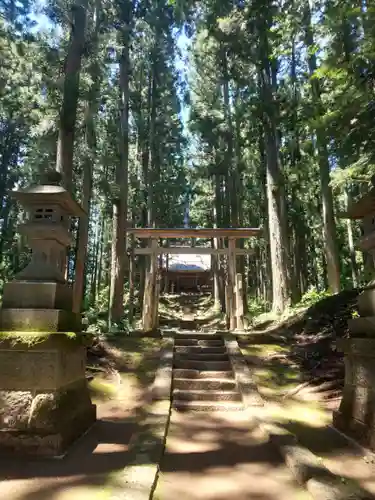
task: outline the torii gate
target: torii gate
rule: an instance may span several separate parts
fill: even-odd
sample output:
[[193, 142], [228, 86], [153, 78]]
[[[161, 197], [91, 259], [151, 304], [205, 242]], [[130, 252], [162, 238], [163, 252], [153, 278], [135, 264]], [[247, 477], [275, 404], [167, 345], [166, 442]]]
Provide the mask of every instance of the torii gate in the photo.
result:
[[[162, 254], [197, 254], [226, 255], [228, 264], [225, 285], [226, 313], [230, 330], [243, 329], [244, 325], [243, 317], [244, 313], [242, 289], [243, 291], [242, 274], [237, 272], [236, 256], [251, 254], [252, 250], [236, 248], [236, 240], [260, 235], [262, 229], [258, 228], [201, 228], [197, 229], [189, 228], [129, 228], [127, 232], [137, 238], [150, 240], [149, 247], [143, 248], [131, 249], [131, 255], [149, 255], [151, 259], [150, 268], [146, 275], [142, 317], [143, 330], [148, 331], [158, 328], [158, 308], [160, 288], [160, 284], [157, 278], [158, 256]], [[221, 240], [227, 239], [228, 245], [221, 248], [197, 247], [162, 247], [158, 245], [161, 238], [165, 239], [176, 238], [180, 239], [203, 238]]]

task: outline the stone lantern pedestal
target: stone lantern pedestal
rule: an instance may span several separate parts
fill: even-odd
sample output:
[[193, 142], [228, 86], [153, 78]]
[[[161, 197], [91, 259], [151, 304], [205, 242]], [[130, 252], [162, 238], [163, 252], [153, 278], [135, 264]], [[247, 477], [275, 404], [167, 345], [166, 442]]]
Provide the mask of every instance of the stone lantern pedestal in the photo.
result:
[[63, 187], [47, 182], [48, 184], [14, 192], [13, 196], [29, 211], [28, 221], [20, 227], [20, 231], [27, 236], [32, 252], [30, 263], [10, 282], [5, 284], [2, 308], [0, 312], [0, 452], [13, 452], [46, 456], [62, 456], [71, 443], [89, 428], [96, 421], [96, 408], [91, 402], [85, 376], [86, 350], [81, 333], [81, 316], [72, 312], [72, 290], [64, 278], [64, 265], [67, 247], [71, 242], [68, 228], [70, 216], [86, 216], [81, 208]]
[[[344, 353], [345, 371], [345, 382], [342, 400], [339, 409], [333, 416], [333, 422], [336, 427], [354, 438], [365, 446], [375, 450], [375, 283], [373, 282], [359, 295], [358, 304], [360, 317], [349, 320], [349, 338], [338, 340], [337, 347]], [[355, 219], [363, 219], [364, 225], [364, 235], [360, 242], [361, 249], [374, 255], [375, 249], [375, 189], [371, 189], [370, 193], [361, 198], [358, 202], [352, 205], [348, 213], [349, 217]]]

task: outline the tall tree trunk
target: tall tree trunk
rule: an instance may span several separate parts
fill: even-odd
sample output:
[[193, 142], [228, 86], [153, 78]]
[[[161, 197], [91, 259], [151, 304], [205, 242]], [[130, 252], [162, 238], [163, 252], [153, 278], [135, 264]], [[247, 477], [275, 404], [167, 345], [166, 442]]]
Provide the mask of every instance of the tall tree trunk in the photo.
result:
[[[214, 227], [222, 227], [223, 221], [223, 199], [221, 185], [221, 177], [218, 173], [214, 178], [215, 186], [214, 216]], [[225, 311], [225, 290], [224, 279], [223, 258], [219, 255], [214, 257], [217, 263], [216, 268], [213, 272], [217, 271], [216, 272], [215, 282], [217, 283], [217, 293], [219, 298], [222, 311]], [[214, 242], [214, 247], [218, 249], [222, 247], [220, 239], [216, 238]]]
[[[150, 111], [149, 134], [149, 160], [148, 183], [147, 189], [148, 195], [147, 213], [148, 227], [156, 227], [156, 220], [157, 216], [155, 191], [159, 181], [159, 168], [157, 136], [156, 128], [157, 124], [159, 82], [158, 81], [158, 62], [159, 42], [160, 32], [156, 28], [155, 38], [155, 42], [152, 53], [152, 64], [150, 78]], [[143, 303], [143, 309], [153, 299], [145, 295], [152, 293], [156, 290], [157, 282], [157, 267], [152, 255], [148, 257], [147, 268], [149, 272], [150, 282], [147, 284], [145, 279]], [[153, 245], [153, 240], [149, 239], [149, 246]], [[147, 280], [147, 272], [145, 276]]]
[[97, 294], [101, 291], [103, 283], [103, 275], [105, 274], [104, 270], [105, 250], [105, 239], [107, 231], [106, 230], [106, 226], [105, 217], [103, 213], [101, 216], [100, 243], [99, 246], [98, 271], [97, 272]]
[[90, 64], [89, 73], [93, 82], [88, 98], [85, 121], [87, 152], [83, 165], [83, 187], [82, 206], [87, 215], [79, 220], [78, 240], [78, 247], [76, 261], [76, 267], [75, 280], [73, 294], [73, 311], [79, 313], [81, 309], [84, 292], [84, 275], [88, 241], [89, 237], [89, 222], [93, 180], [93, 167], [96, 156], [96, 134], [94, 121], [97, 113], [97, 100], [100, 89], [100, 69], [96, 60], [96, 53], [98, 49], [98, 38], [100, 25], [99, 21], [100, 17], [100, 2], [98, 1], [96, 6], [95, 19], [95, 30], [93, 36], [92, 42], [94, 62]]
[[[269, 222], [267, 188], [267, 163], [265, 139], [265, 134], [262, 126], [259, 126], [259, 130], [258, 145], [260, 156], [259, 183], [261, 190], [258, 200], [260, 208], [261, 222], [264, 227], [264, 233], [263, 238], [265, 242], [263, 249], [261, 263], [263, 292], [263, 300], [271, 304], [272, 302], [272, 271], [270, 249]], [[249, 215], [249, 221], [252, 217], [251, 213]]]
[[101, 217], [99, 219], [95, 235], [94, 252], [94, 269], [92, 275], [90, 291], [90, 305], [95, 304], [97, 295], [97, 290], [98, 274], [100, 262], [100, 243], [102, 236], [102, 230], [103, 230], [102, 226]]
[[[359, 277], [358, 268], [356, 260], [356, 253], [353, 234], [352, 220], [348, 218], [346, 221], [347, 228], [348, 244], [349, 248], [351, 265], [352, 277], [353, 287], [358, 287], [359, 283]], [[347, 210], [350, 203], [350, 195], [347, 189], [344, 189], [345, 204]]]
[[120, 161], [117, 166], [116, 171], [116, 182], [118, 191], [117, 198], [114, 202], [113, 211], [114, 218], [113, 222], [114, 226], [114, 232], [112, 242], [112, 263], [110, 297], [110, 316], [111, 322], [118, 322], [122, 319], [124, 312], [124, 285], [126, 261], [126, 227], [127, 217], [129, 142], [129, 79], [130, 63], [129, 59], [130, 41], [130, 26], [132, 10], [132, 1], [121, 2], [121, 11], [123, 25], [120, 32], [120, 41], [123, 46], [120, 59], [120, 141]]
[[[214, 303], [216, 308], [224, 309], [224, 286], [222, 278], [220, 255], [212, 255], [213, 287]], [[214, 208], [213, 218], [214, 222], [214, 227], [218, 227], [217, 206], [215, 203]], [[219, 240], [218, 238], [212, 238], [212, 248], [217, 249], [220, 247]]]
[[[141, 161], [143, 186], [144, 204], [141, 216], [142, 222], [142, 226], [145, 227], [149, 225], [148, 213], [149, 199], [149, 192], [150, 152], [150, 124], [152, 84], [151, 72], [148, 78], [146, 109], [142, 117], [142, 105], [140, 111], [140, 132], [139, 130], [141, 147]], [[148, 262], [146, 256], [139, 256], [138, 267], [140, 275], [139, 290], [139, 305], [142, 310], [143, 305], [144, 291], [145, 287], [146, 269]], [[143, 248], [147, 246], [147, 239], [141, 239], [141, 247]]]
[[235, 151], [234, 150], [234, 134], [232, 116], [230, 101], [230, 94], [228, 68], [227, 54], [224, 48], [222, 48], [222, 60], [223, 82], [224, 115], [227, 129], [226, 154], [225, 152], [227, 175], [227, 186], [230, 205], [230, 227], [238, 227], [238, 193], [236, 190], [237, 185], [236, 178], [238, 165], [234, 160]]
[[89, 231], [90, 204], [92, 192], [92, 165], [90, 157], [89, 157], [84, 160], [83, 187], [83, 196], [82, 207], [85, 211], [85, 216], [80, 218], [78, 236], [78, 245], [76, 257], [75, 279], [73, 289], [73, 312], [77, 313], [81, 312], [82, 303], [84, 292], [84, 274], [86, 260]]
[[[340, 290], [340, 269], [338, 251], [336, 237], [336, 228], [334, 216], [333, 200], [332, 191], [330, 185], [330, 170], [327, 141], [325, 132], [320, 125], [315, 131], [320, 175], [320, 180], [322, 195], [323, 234], [328, 278], [328, 286], [332, 293], [338, 293]], [[321, 95], [321, 91], [319, 79], [314, 76], [317, 66], [313, 31], [311, 21], [311, 17], [310, 0], [305, 0], [304, 9], [304, 18], [305, 42], [308, 53], [308, 64], [311, 82], [311, 86], [313, 103], [317, 118], [323, 114]]]
[[60, 116], [59, 133], [57, 149], [56, 168], [62, 175], [65, 188], [72, 193], [73, 185], [73, 170], [74, 138], [79, 92], [79, 84], [83, 50], [85, 41], [86, 9], [87, 11], [88, 0], [77, 0], [72, 7], [72, 17], [70, 39], [68, 53], [65, 62], [65, 75], [63, 93], [63, 101]]
[[266, 178], [270, 245], [272, 276], [273, 304], [272, 308], [275, 313], [283, 312], [290, 303], [290, 296], [287, 261], [287, 255], [288, 241], [286, 232], [284, 180], [277, 147], [278, 142], [277, 138], [276, 109], [272, 89], [271, 71], [269, 59], [270, 50], [267, 31], [265, 24], [260, 18], [259, 35], [259, 55], [260, 61], [259, 76], [263, 110], [263, 123], [265, 142], [266, 161], [267, 173]]
[[157, 101], [156, 66], [156, 62], [154, 60], [151, 75], [150, 110], [149, 141], [149, 160], [148, 183], [147, 189], [148, 193], [148, 227], [156, 227], [156, 211], [154, 195], [155, 184], [157, 180], [156, 175], [156, 158], [157, 154], [156, 151], [157, 147], [156, 142], [156, 135]]

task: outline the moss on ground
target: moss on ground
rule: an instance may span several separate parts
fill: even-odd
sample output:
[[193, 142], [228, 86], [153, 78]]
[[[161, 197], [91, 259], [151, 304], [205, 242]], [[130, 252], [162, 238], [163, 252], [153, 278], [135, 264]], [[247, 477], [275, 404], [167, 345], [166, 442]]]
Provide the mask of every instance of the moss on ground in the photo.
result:
[[285, 391], [290, 391], [298, 385], [300, 380], [300, 372], [296, 366], [290, 365], [282, 362], [283, 358], [282, 356], [287, 354], [289, 350], [285, 345], [274, 344], [258, 344], [242, 346], [242, 352], [252, 368], [253, 377], [255, 382], [258, 386], [261, 394], [265, 397], [281, 397]]
[[98, 376], [89, 382], [89, 388], [90, 392], [93, 402], [97, 404], [104, 401], [111, 399], [116, 395], [117, 391], [117, 387], [115, 383], [106, 380], [99, 376]]
[[89, 353], [89, 359], [88, 369], [93, 377], [89, 385], [93, 398], [99, 402], [118, 397], [118, 392], [131, 395], [133, 390], [144, 391], [153, 381], [159, 362], [161, 349], [165, 346], [165, 339], [146, 338], [146, 337], [139, 338], [124, 336], [119, 336], [108, 342], [100, 343], [98, 352], [93, 356], [91, 350]]

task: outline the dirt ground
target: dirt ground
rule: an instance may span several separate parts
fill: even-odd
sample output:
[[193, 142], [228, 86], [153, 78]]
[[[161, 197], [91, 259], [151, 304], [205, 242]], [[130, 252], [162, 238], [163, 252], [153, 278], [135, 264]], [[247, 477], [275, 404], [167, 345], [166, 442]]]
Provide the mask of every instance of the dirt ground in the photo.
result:
[[253, 373], [254, 379], [260, 392], [267, 403], [265, 407], [257, 412], [259, 418], [270, 424], [276, 424], [296, 434], [300, 444], [306, 447], [321, 459], [322, 463], [343, 482], [357, 485], [375, 497], [375, 455], [357, 446], [332, 428], [332, 411], [338, 407], [341, 399], [340, 381], [334, 378], [314, 376], [309, 378], [297, 363], [291, 361], [290, 353], [293, 347], [291, 343], [285, 342], [280, 337], [279, 341], [273, 336], [267, 338], [267, 334], [263, 331], [261, 339], [263, 343], [249, 343], [243, 340], [241, 344], [242, 350]]

